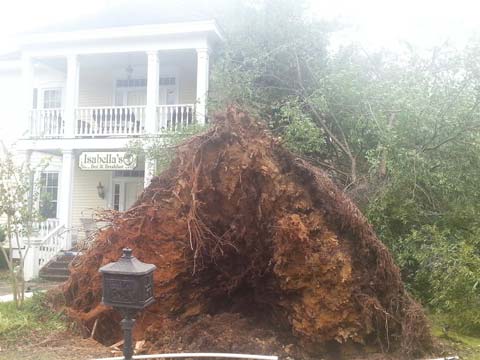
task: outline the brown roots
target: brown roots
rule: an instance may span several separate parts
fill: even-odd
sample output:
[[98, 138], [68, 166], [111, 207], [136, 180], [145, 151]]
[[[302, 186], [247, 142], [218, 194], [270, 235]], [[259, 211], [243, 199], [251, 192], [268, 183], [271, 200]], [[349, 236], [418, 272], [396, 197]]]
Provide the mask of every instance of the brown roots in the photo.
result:
[[[147, 340], [153, 349], [213, 350], [235, 348], [235, 338], [254, 349], [286, 354], [296, 351], [296, 358], [318, 358], [318, 354], [329, 349], [361, 346], [392, 352], [402, 347], [410, 354], [418, 354], [432, 346], [428, 326], [421, 308], [406, 294], [399, 272], [389, 253], [355, 205], [342, 193], [322, 171], [295, 157], [270, 136], [259, 123], [233, 107], [225, 114], [216, 116], [213, 128], [181, 145], [170, 168], [153, 180], [136, 204], [125, 213], [110, 213], [111, 226], [100, 232], [93, 247], [74, 263], [71, 276], [64, 289], [70, 316], [90, 330], [97, 319], [96, 338], [104, 343], [113, 343], [121, 336], [118, 326], [118, 316], [100, 304], [101, 297], [100, 266], [117, 260], [123, 247], [132, 247], [136, 258], [158, 266], [154, 276], [156, 303], [139, 315], [135, 336]], [[258, 334], [257, 340], [266, 344], [264, 348], [252, 337], [248, 341], [247, 333]], [[217, 326], [222, 332], [202, 331]], [[203, 342], [193, 334], [203, 333]]]

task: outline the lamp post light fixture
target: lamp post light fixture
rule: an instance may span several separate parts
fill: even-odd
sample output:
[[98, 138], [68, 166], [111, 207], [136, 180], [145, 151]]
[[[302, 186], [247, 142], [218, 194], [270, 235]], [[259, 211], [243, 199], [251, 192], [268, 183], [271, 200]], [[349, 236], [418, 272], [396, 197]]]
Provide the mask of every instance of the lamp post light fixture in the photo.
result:
[[110, 263], [98, 269], [102, 274], [102, 287], [103, 291], [102, 298], [103, 305], [111, 306], [122, 314], [123, 318], [121, 324], [124, 335], [123, 355], [125, 360], [131, 360], [133, 355], [132, 336], [132, 330], [135, 323], [135, 317], [138, 311], [143, 309], [154, 302], [153, 287], [153, 276], [156, 266], [152, 264], [145, 264], [134, 257], [130, 248], [124, 248], [122, 257], [116, 262]]

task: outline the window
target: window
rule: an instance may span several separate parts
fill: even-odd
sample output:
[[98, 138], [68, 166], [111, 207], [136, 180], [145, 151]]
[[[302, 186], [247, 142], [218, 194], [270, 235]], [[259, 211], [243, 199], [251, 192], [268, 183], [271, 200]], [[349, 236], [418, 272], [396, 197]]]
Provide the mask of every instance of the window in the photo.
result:
[[58, 172], [42, 172], [41, 175], [40, 205], [40, 214], [45, 218], [49, 219], [58, 217], [57, 216], [58, 190], [58, 179], [59, 177]]
[[113, 172], [113, 177], [144, 177], [144, 170], [116, 170], [114, 171]]
[[136, 79], [121, 79], [116, 81], [116, 87], [146, 87], [147, 83], [147, 79], [143, 78], [140, 78]]
[[119, 211], [120, 207], [120, 185], [119, 183], [115, 183], [114, 185], [113, 202], [113, 209], [117, 211]]
[[[130, 79], [120, 79], [116, 81], [116, 87], [146, 87], [147, 85], [147, 79], [145, 78], [135, 78]], [[175, 85], [176, 83], [176, 78], [174, 77], [160, 77], [159, 80], [159, 85]]]
[[175, 85], [176, 82], [176, 78], [174, 77], [160, 77], [159, 82], [160, 85]]
[[55, 88], [57, 89], [48, 89], [44, 90], [43, 95], [43, 109], [61, 108], [61, 102], [62, 92], [60, 88]]

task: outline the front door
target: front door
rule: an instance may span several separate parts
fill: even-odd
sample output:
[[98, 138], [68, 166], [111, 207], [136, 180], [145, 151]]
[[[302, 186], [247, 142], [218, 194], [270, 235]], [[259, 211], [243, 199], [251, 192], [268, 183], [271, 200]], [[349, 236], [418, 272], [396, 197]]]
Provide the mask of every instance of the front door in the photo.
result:
[[173, 105], [177, 103], [177, 90], [175, 86], [162, 86], [162, 84], [159, 88], [159, 104], [162, 105]]
[[146, 102], [146, 88], [123, 88], [121, 89], [117, 89], [115, 101], [115, 106], [145, 106]]
[[113, 209], [119, 211], [124, 211], [129, 209], [135, 202], [139, 197], [143, 190], [144, 183], [142, 178], [134, 178], [136, 179], [120, 180], [113, 180], [112, 206]]

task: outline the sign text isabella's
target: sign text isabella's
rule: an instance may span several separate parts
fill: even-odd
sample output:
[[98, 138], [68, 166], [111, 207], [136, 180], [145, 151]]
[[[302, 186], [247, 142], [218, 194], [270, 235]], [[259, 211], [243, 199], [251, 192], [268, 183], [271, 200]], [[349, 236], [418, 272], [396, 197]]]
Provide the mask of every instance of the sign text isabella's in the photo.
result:
[[136, 165], [136, 156], [125, 152], [84, 152], [80, 154], [79, 161], [79, 165], [80, 169], [85, 170], [131, 170], [135, 169]]

